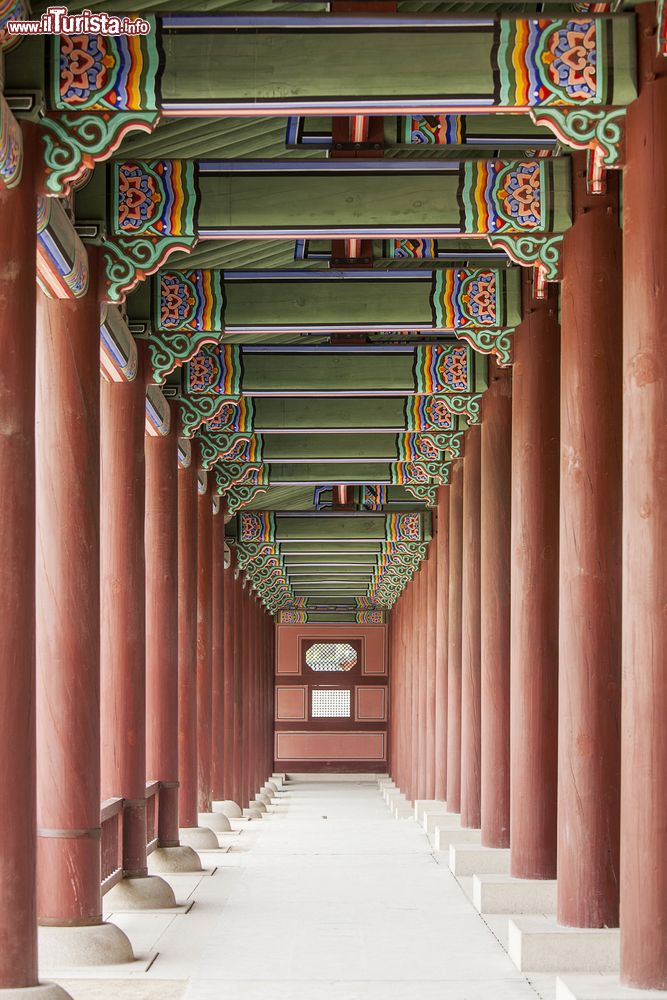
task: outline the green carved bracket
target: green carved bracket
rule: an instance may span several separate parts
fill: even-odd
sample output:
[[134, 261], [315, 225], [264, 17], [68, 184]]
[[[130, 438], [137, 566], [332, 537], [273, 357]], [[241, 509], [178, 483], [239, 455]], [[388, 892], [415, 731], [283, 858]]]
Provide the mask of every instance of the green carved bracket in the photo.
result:
[[60, 197], [68, 196], [83, 180], [96, 163], [108, 159], [120, 145], [129, 132], [140, 131], [149, 133], [154, 130], [160, 117], [158, 112], [121, 112], [111, 111], [99, 113], [51, 113], [41, 120], [44, 153], [46, 193], [51, 196]]
[[470, 424], [475, 424], [479, 422], [480, 418], [480, 406], [483, 393], [457, 393], [455, 394], [438, 394], [439, 398], [442, 398], [447, 408], [453, 413], [458, 415], [462, 414], [466, 416]]
[[509, 258], [515, 263], [525, 267], [533, 266], [539, 270], [546, 281], [554, 282], [560, 280], [561, 257], [563, 234], [528, 235], [518, 234], [500, 234], [487, 237], [489, 244], [494, 248], [503, 249]]
[[417, 500], [424, 501], [427, 507], [431, 508], [437, 506], [437, 487], [418, 484], [412, 485], [406, 484], [406, 490], [414, 496]]
[[195, 333], [179, 331], [172, 333], [159, 332], [147, 338], [149, 346], [154, 374], [154, 380], [159, 384], [163, 383], [168, 375], [176, 369], [191, 360], [198, 352], [200, 348], [207, 344], [216, 343], [218, 339], [217, 335], [206, 332]]
[[594, 151], [601, 165], [607, 169], [620, 167], [622, 163], [622, 156], [626, 107], [579, 107], [550, 105], [531, 109], [531, 119], [535, 124], [548, 127], [565, 146], [578, 150], [588, 149]]
[[104, 241], [104, 252], [107, 287], [104, 301], [116, 304], [123, 302], [126, 295], [140, 283], [159, 269], [173, 252], [191, 250], [197, 241], [197, 237], [162, 237], [137, 236], [130, 238], [116, 237]]
[[236, 397], [202, 393], [180, 397], [178, 401], [182, 424], [183, 435], [188, 438], [193, 436], [195, 431], [203, 424], [215, 418], [225, 404], [236, 399]]
[[488, 330], [481, 328], [463, 330], [457, 331], [457, 338], [466, 342], [480, 353], [495, 356], [501, 368], [512, 365], [512, 344], [514, 329], [512, 328], [493, 330]]

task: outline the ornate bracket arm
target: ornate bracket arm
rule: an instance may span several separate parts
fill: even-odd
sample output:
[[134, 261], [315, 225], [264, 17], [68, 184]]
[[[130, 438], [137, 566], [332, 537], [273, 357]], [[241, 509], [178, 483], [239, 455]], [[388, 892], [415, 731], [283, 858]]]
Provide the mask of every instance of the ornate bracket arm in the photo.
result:
[[211, 343], [217, 343], [218, 335], [205, 332], [195, 333], [188, 331], [181, 331], [173, 333], [160, 332], [147, 337], [154, 374], [154, 381], [159, 384], [163, 383], [168, 375], [176, 369], [189, 361], [197, 354], [201, 347]]
[[268, 492], [268, 486], [242, 484], [229, 490], [226, 496], [229, 513], [234, 513], [246, 506], [259, 495]]
[[503, 234], [486, 237], [492, 248], [503, 249], [509, 258], [516, 264], [527, 267], [534, 266], [542, 271], [547, 281], [560, 281], [561, 252], [563, 239], [563, 234], [532, 235], [514, 234]]
[[466, 416], [470, 424], [475, 424], [479, 422], [480, 418], [480, 406], [483, 393], [456, 393], [454, 394], [439, 394], [439, 398], [442, 398], [445, 406], [453, 413], [459, 415], [461, 414]]
[[513, 328], [493, 330], [488, 330], [480, 328], [457, 330], [457, 338], [469, 344], [478, 352], [483, 354], [494, 355], [502, 368], [512, 365], [512, 340], [514, 332]]
[[549, 128], [564, 145], [577, 150], [591, 149], [605, 169], [617, 168], [622, 165], [622, 155], [626, 107], [578, 107], [550, 105], [531, 109], [531, 119], [537, 125], [543, 125]]
[[60, 113], [54, 112], [41, 120], [46, 172], [45, 188], [48, 195], [56, 197], [67, 197], [74, 187], [84, 180], [88, 172], [93, 169], [95, 163], [107, 160], [119, 146], [128, 133], [133, 131], [152, 132], [156, 126], [160, 117], [158, 112], [138, 112]]
[[[180, 411], [183, 433], [185, 437], [190, 438], [199, 427], [215, 417], [228, 399], [224, 396], [201, 394], [182, 396], [178, 401]], [[153, 338], [157, 341], [161, 342], [161, 338]], [[151, 343], [151, 355], [154, 350]], [[156, 361], [152, 356], [154, 367]], [[156, 350], [161, 349], [156, 346]]]
[[405, 484], [406, 490], [414, 496], [417, 500], [424, 501], [427, 507], [432, 508], [437, 506], [437, 486]]
[[119, 237], [104, 242], [104, 253], [107, 284], [105, 301], [117, 304], [123, 302], [127, 293], [131, 291], [147, 277], [156, 272], [173, 252], [191, 250], [197, 241], [197, 237], [163, 237], [137, 236], [130, 239]]

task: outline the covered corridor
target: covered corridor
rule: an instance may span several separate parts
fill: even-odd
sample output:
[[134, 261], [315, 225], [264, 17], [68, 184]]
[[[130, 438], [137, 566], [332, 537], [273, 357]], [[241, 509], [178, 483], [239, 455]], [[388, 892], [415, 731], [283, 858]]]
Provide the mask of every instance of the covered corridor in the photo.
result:
[[525, 0], [146, 0], [74, 0], [63, 24], [45, 0], [0, 1], [0, 1000], [176, 1000], [244, 994], [259, 998], [442, 995], [444, 1000], [666, 1000], [667, 985], [667, 1]]
[[127, 932], [141, 960], [153, 960], [145, 973], [136, 968], [121, 973], [99, 968], [93, 981], [81, 970], [77, 980], [60, 979], [79, 1000], [236, 1000], [240, 995], [249, 1000], [474, 1000], [554, 1000], [555, 976], [519, 973], [494, 934], [505, 937], [501, 917], [486, 924], [469, 900], [470, 877], [458, 882], [417, 822], [393, 819], [373, 775], [299, 776], [282, 787], [262, 823], [236, 822], [237, 832], [218, 835], [228, 854], [202, 854], [202, 861], [213, 874], [168, 876], [178, 901], [194, 903], [187, 914], [119, 914], [112, 918]]

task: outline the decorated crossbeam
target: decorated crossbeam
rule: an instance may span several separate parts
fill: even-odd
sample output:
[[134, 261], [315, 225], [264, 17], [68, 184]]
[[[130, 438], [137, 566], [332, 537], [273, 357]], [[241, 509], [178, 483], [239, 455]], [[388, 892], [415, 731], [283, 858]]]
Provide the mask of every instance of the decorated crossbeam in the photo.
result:
[[[465, 415], [470, 422], [478, 421], [481, 395], [487, 386], [487, 359], [467, 345], [455, 341], [441, 344], [360, 350], [307, 351], [283, 349], [255, 350], [233, 345], [204, 348], [186, 366], [185, 389], [191, 399], [200, 394], [225, 396], [243, 394], [254, 396], [333, 396], [439, 396], [442, 406], [429, 406], [428, 412], [434, 420], [446, 410], [456, 415]], [[420, 400], [415, 402], [414, 423], [408, 423], [406, 430], [423, 429], [418, 424], [426, 407]]]
[[137, 371], [138, 355], [136, 343], [126, 323], [117, 307], [103, 304], [101, 308], [100, 327], [100, 371], [103, 378], [108, 381], [115, 382], [123, 382], [132, 381], [136, 376]]
[[270, 611], [287, 610], [295, 614], [294, 623], [303, 620], [303, 615], [316, 600], [346, 597], [348, 604], [354, 600], [359, 621], [379, 621], [372, 616], [382, 605], [388, 608], [415, 571], [425, 554], [430, 533], [430, 520], [426, 513], [398, 513], [370, 515], [353, 515], [336, 512], [324, 517], [290, 516], [265, 512], [240, 512], [235, 523], [237, 556], [240, 568], [246, 573]]
[[313, 462], [307, 464], [271, 463], [219, 463], [213, 467], [217, 493], [225, 496], [234, 489], [237, 494], [241, 490], [247, 502], [269, 486], [309, 486], [346, 484], [351, 486], [364, 485], [370, 482], [381, 485], [401, 485], [418, 499], [433, 507], [435, 498], [434, 486], [448, 483], [449, 471], [448, 463], [443, 461], [419, 462], [414, 461], [388, 462], [365, 461], [351, 466], [339, 463]]
[[157, 385], [149, 385], [146, 392], [145, 411], [145, 433], [150, 436], [165, 436], [169, 433], [171, 425], [171, 414], [169, 402]]
[[284, 543], [341, 542], [366, 543], [421, 544], [431, 539], [431, 515], [427, 512], [380, 514], [349, 514], [337, 512], [327, 516], [305, 514], [285, 516], [264, 512], [242, 512], [237, 517], [236, 538], [239, 545]]
[[80, 298], [87, 291], [89, 279], [87, 252], [62, 204], [54, 199], [39, 197], [37, 203], [37, 282], [44, 293], [51, 298], [64, 299]]
[[197, 436], [203, 468], [208, 469], [221, 462], [242, 463], [282, 463], [303, 464], [315, 462], [344, 463], [352, 469], [358, 463], [381, 462], [435, 462], [460, 457], [464, 432], [404, 432], [400, 434], [307, 434], [280, 434], [216, 433], [209, 430], [201, 430]]
[[465, 418], [450, 411], [440, 396], [422, 396], [350, 397], [339, 399], [329, 397], [311, 396], [306, 407], [299, 397], [233, 397], [207, 393], [179, 396], [178, 403], [184, 435], [191, 436], [201, 427], [214, 434], [260, 433], [267, 436], [279, 433], [369, 433], [433, 432], [453, 435], [466, 428]]
[[515, 269], [469, 268], [458, 267], [429, 272], [371, 272], [272, 272], [224, 277], [220, 270], [160, 271], [154, 283], [154, 305], [152, 347], [156, 376], [159, 380], [179, 365], [191, 359], [203, 345], [218, 342], [223, 334], [245, 333], [360, 332], [391, 330], [452, 334], [466, 339], [484, 353], [495, 353], [503, 363], [508, 363], [511, 331], [521, 320], [519, 274]]
[[[627, 104], [635, 94], [631, 17], [504, 18], [390, 15], [226, 15], [185, 13], [150, 19], [152, 32], [134, 39], [140, 42], [119, 73], [113, 50], [95, 35], [53, 39], [52, 65], [63, 67], [52, 79], [50, 105], [57, 111], [90, 111], [108, 108], [119, 90], [124, 97], [128, 78], [138, 83], [118, 105], [118, 112], [160, 110], [163, 115], [194, 116], [337, 114], [402, 114], [416, 106], [425, 114], [515, 111], [560, 104], [585, 108]], [[88, 75], [80, 68], [92, 66]]]
[[[497, 149], [504, 147], [522, 150], [553, 149], [558, 141], [551, 132], [534, 124], [528, 112], [509, 115], [500, 115], [490, 112], [481, 111], [474, 114], [457, 113], [425, 114], [405, 114], [394, 117], [384, 116], [383, 145], [389, 149], [418, 146], [464, 146], [469, 145]], [[334, 143], [332, 120], [313, 115], [305, 116], [290, 116], [287, 120], [285, 139], [286, 147], [296, 149], [330, 149]], [[356, 148], [373, 147], [376, 137], [369, 138], [369, 116], [355, 116], [355, 123], [360, 122], [362, 135], [349, 141]]]
[[303, 610], [299, 609], [287, 608], [278, 611], [276, 620], [278, 624], [284, 624], [355, 623], [365, 625], [386, 625], [387, 617], [386, 611], [382, 608], [350, 610], [346, 605], [342, 605], [339, 610], [316, 610], [309, 608]]
[[[153, 162], [118, 160], [110, 166], [110, 231], [105, 243], [108, 300], [115, 302], [160, 267], [174, 250], [191, 248], [198, 239], [243, 238], [378, 238], [511, 235], [561, 233], [570, 225], [570, 183], [568, 162], [561, 159], [501, 160], [364, 160], [192, 161], [167, 159]], [[222, 306], [212, 295], [206, 305], [212, 310]], [[415, 184], [420, 194], [415, 201]]]
[[21, 181], [23, 162], [23, 144], [22, 133], [18, 122], [12, 113], [3, 95], [0, 93], [0, 185], [9, 189], [15, 187]]

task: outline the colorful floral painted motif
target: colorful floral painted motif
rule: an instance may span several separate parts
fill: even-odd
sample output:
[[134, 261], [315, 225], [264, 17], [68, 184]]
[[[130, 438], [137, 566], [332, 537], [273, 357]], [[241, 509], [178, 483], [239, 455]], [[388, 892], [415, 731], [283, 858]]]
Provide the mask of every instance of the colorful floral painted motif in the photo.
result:
[[560, 20], [500, 20], [498, 27], [498, 51], [497, 58], [499, 89], [497, 94], [500, 105], [537, 107], [552, 104], [606, 104], [606, 85], [602, 56], [605, 51], [607, 26], [604, 20], [583, 16]]
[[392, 241], [392, 257], [399, 259], [432, 259], [436, 257], [437, 249], [436, 241], [432, 239], [410, 238], [398, 239]]
[[461, 207], [461, 228], [463, 232], [472, 233], [532, 232], [545, 230], [550, 202], [550, 193], [548, 189], [545, 160], [529, 160], [508, 164], [498, 161], [466, 161], [461, 168], [459, 191], [459, 203]]
[[503, 289], [504, 277], [500, 272], [491, 270], [448, 268], [434, 272], [433, 287], [431, 299], [434, 326], [439, 329], [444, 329], [456, 331], [471, 326], [494, 327], [504, 325], [505, 317]]
[[159, 58], [155, 20], [148, 17], [153, 22], [150, 34], [133, 36], [73, 35], [54, 36], [52, 43], [54, 51], [51, 105], [55, 110], [146, 111], [158, 110], [157, 92], [159, 65]]
[[403, 118], [399, 137], [401, 142], [408, 144], [425, 144], [429, 145], [442, 144], [462, 144], [465, 140], [465, 116], [454, 114], [444, 114], [442, 115], [414, 115]]
[[197, 233], [196, 219], [198, 198], [196, 182], [196, 164], [190, 161], [172, 160], [163, 160], [151, 163], [139, 162], [118, 162], [113, 165], [113, 204], [114, 212], [113, 225], [115, 233], [122, 236], [148, 235], [158, 237], [195, 237]]
[[245, 543], [272, 542], [275, 538], [275, 519], [273, 514], [266, 512], [259, 513], [251, 512], [246, 512], [239, 515], [240, 523], [240, 542]]
[[166, 331], [179, 330], [189, 330], [197, 332], [224, 332], [224, 295], [220, 270], [197, 270], [186, 272], [168, 271], [160, 272], [156, 290], [158, 297], [157, 310], [159, 328]]
[[416, 388], [417, 393], [460, 392], [469, 392], [470, 348], [462, 345], [423, 345], [415, 349], [415, 363], [414, 367]]
[[455, 430], [457, 426], [457, 419], [446, 406], [443, 400], [434, 396], [416, 395], [406, 400], [406, 426], [409, 431], [419, 431], [431, 429], [446, 430]]
[[393, 542], [408, 541], [418, 542], [422, 540], [421, 521], [421, 517], [419, 513], [411, 513], [401, 514], [394, 513], [386, 515], [386, 536], [388, 540]]
[[240, 347], [237, 345], [225, 344], [213, 349], [204, 349], [196, 354], [189, 363], [187, 381], [189, 393], [199, 393], [206, 392], [229, 396], [239, 395], [242, 381], [242, 367]]

